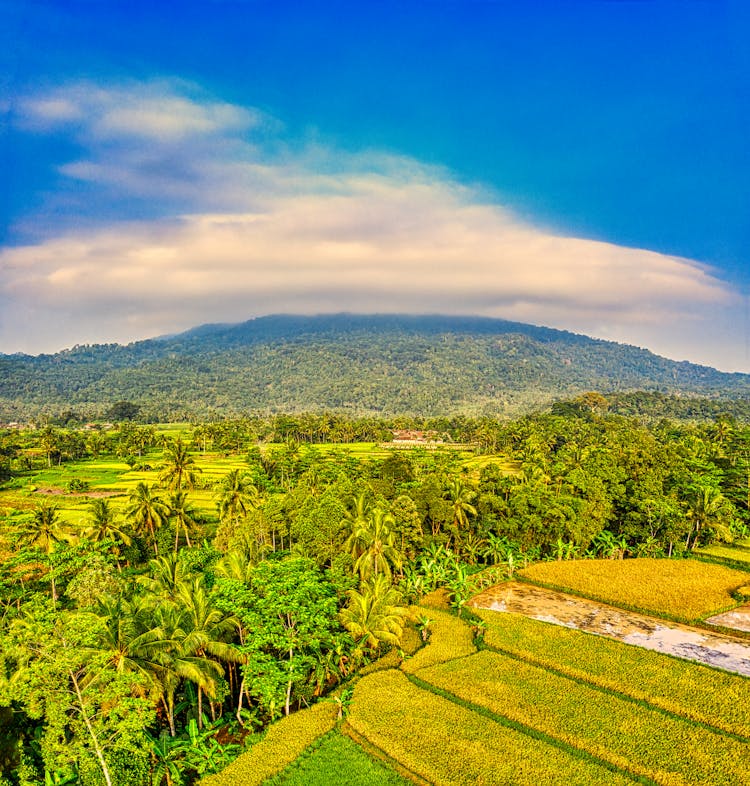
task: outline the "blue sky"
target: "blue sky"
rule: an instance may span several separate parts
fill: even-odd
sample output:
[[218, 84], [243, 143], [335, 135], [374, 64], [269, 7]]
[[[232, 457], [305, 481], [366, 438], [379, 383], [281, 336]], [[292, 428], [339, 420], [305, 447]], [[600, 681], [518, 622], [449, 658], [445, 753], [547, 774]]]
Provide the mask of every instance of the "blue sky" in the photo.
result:
[[746, 141], [750, 124], [750, 16], [746, 2], [539, 1], [290, 2], [265, 0], [164, 3], [0, 1], [0, 172], [0, 352], [56, 350], [77, 343], [135, 340], [211, 321], [235, 321], [277, 312], [446, 312], [506, 317], [645, 346], [663, 355], [750, 372], [747, 295], [750, 290], [750, 155]]

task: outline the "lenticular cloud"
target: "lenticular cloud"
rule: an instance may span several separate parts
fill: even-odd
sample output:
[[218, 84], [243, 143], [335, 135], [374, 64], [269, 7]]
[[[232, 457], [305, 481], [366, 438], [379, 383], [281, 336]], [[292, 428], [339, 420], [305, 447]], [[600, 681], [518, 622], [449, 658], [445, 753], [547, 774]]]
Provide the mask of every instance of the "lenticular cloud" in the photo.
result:
[[439, 171], [412, 159], [381, 152], [350, 154], [313, 144], [286, 147], [281, 124], [256, 110], [219, 102], [178, 81], [108, 87], [76, 85], [22, 102], [21, 123], [31, 133], [63, 133], [75, 138], [87, 153], [60, 168], [72, 187], [84, 181], [110, 203], [159, 205], [151, 219], [99, 221], [91, 200], [88, 229], [61, 226], [25, 245], [0, 250], [0, 296], [3, 306], [1, 349], [50, 350], [64, 343], [135, 339], [211, 321], [241, 320], [266, 313], [347, 311], [477, 314], [529, 321], [657, 347], [666, 325], [681, 325], [680, 336], [704, 335], [716, 312], [735, 306], [731, 292], [708, 268], [690, 260], [595, 241], [553, 235], [516, 218], [513, 213]]

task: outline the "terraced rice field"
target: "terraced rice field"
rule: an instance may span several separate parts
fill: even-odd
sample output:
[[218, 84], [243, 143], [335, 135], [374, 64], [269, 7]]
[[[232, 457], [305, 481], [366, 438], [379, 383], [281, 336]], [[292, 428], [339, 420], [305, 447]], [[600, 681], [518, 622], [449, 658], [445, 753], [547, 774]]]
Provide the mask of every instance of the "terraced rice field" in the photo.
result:
[[295, 764], [278, 766], [279, 775], [265, 783], [298, 783], [302, 766], [311, 767], [310, 784], [358, 783], [345, 774], [348, 766], [370, 774], [373, 756], [388, 764], [387, 777], [423, 784], [519, 784], [528, 786], [644, 783], [668, 786], [742, 786], [750, 783], [750, 679], [624, 644], [509, 613], [477, 610], [484, 623], [484, 647], [478, 650], [473, 638], [478, 623], [461, 620], [446, 611], [420, 607], [415, 610], [431, 619], [429, 643], [395, 668], [393, 659], [384, 660], [382, 668], [358, 679], [343, 728], [363, 750], [336, 752], [339, 742], [327, 742], [324, 731]]
[[643, 559], [623, 560], [579, 560], [537, 563], [519, 572], [519, 577], [564, 592], [569, 592], [619, 607], [685, 622], [694, 622], [737, 606], [731, 593], [748, 582], [748, 572], [695, 560]]

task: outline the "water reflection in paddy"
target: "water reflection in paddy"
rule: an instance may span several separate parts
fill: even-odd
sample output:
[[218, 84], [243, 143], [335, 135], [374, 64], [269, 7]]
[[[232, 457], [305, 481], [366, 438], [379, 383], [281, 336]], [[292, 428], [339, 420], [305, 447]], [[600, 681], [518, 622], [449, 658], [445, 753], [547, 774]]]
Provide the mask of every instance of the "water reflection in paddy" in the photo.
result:
[[604, 636], [627, 643], [745, 675], [750, 677], [750, 642], [618, 609], [593, 601], [518, 582], [510, 582], [489, 588], [478, 595], [471, 601], [471, 605], [496, 611], [517, 613], [535, 619]]

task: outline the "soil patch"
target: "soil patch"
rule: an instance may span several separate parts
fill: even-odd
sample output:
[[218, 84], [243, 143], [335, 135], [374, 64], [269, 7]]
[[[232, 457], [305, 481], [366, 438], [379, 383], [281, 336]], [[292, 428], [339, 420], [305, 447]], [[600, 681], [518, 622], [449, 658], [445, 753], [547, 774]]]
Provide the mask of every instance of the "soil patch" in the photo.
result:
[[601, 603], [530, 585], [512, 582], [489, 588], [473, 598], [469, 605], [496, 611], [517, 613], [534, 619], [580, 630], [740, 674], [750, 677], [750, 643], [727, 636], [614, 608]]

